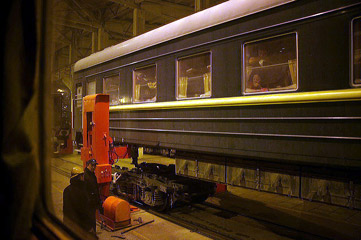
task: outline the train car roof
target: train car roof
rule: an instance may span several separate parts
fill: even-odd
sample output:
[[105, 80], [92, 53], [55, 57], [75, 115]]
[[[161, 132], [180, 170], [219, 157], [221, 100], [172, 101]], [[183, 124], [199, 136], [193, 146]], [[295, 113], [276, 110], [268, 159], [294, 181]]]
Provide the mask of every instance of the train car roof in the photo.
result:
[[161, 43], [181, 37], [186, 35], [192, 33], [214, 26], [260, 12], [272, 8], [291, 2], [296, 0], [231, 0], [193, 14], [155, 29], [113, 46], [107, 48], [101, 51], [94, 53], [87, 57], [82, 59], [75, 63], [74, 72], [80, 71], [117, 58]]

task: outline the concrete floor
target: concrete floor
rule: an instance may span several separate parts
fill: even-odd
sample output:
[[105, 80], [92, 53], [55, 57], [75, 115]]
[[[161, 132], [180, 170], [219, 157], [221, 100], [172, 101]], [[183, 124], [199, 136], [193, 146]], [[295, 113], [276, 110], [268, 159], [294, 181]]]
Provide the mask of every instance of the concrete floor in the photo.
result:
[[132, 224], [134, 226], [138, 225], [138, 222], [135, 222], [134, 219], [142, 218], [143, 222], [146, 222], [154, 220], [154, 222], [148, 224], [121, 235], [121, 232], [127, 229], [127, 228], [121, 230], [115, 231], [102, 230], [97, 225], [97, 236], [101, 239], [114, 239], [113, 235], [114, 236], [123, 236], [130, 240], [139, 240], [137, 239], [146, 240], [173, 239], [178, 240], [185, 239], [204, 240], [211, 239], [191, 231], [187, 229], [153, 215], [143, 210], [139, 211], [131, 214]]
[[[228, 186], [226, 192], [217, 194], [207, 199], [207, 202], [235, 211], [240, 212], [246, 215], [262, 221], [269, 221], [281, 225], [333, 239], [361, 239], [361, 211], [315, 202], [264, 192], [243, 188]], [[136, 220], [139, 216], [145, 221], [155, 220], [154, 222], [125, 234], [126, 239], [210, 239], [205, 237], [141, 210], [132, 214], [131, 218]], [[69, 179], [58, 172], [52, 171], [52, 194], [53, 198], [55, 215], [62, 219], [62, 194], [63, 190], [68, 184]], [[74, 154], [60, 157], [64, 160], [57, 163], [63, 169], [68, 169], [69, 173], [74, 163], [81, 164], [80, 155]], [[164, 164], [174, 163], [174, 159], [150, 155], [146, 155], [138, 162], [160, 162]], [[100, 239], [109, 239], [113, 236], [120, 236], [121, 231], [109, 232], [98, 227], [97, 232]], [[121, 166], [132, 167], [130, 159], [122, 159], [116, 164]]]
[[[211, 239], [187, 229], [153, 215], [143, 210], [142, 210], [131, 213], [132, 226], [137, 226], [139, 223], [133, 220], [142, 217], [143, 222], [154, 220], [154, 222], [140, 227], [122, 235], [121, 234], [122, 231], [127, 230], [127, 228], [115, 231], [111, 231], [106, 229], [102, 229], [98, 223], [97, 228], [97, 235], [100, 240], [105, 239], [117, 239], [117, 236], [123, 236], [130, 240], [148, 240], [171, 239], [178, 240], [185, 239], [208, 240]], [[63, 196], [62, 196], [64, 188], [68, 186], [70, 179], [52, 168], [51, 175], [52, 187], [53, 211], [57, 217], [61, 220], [63, 219], [62, 205], [63, 203]], [[72, 155], [64, 156], [60, 157], [66, 161], [53, 161], [53, 164], [62, 169], [70, 171], [74, 164], [81, 164], [80, 156], [76, 154]], [[118, 164], [125, 166], [131, 167], [130, 159], [126, 159]]]

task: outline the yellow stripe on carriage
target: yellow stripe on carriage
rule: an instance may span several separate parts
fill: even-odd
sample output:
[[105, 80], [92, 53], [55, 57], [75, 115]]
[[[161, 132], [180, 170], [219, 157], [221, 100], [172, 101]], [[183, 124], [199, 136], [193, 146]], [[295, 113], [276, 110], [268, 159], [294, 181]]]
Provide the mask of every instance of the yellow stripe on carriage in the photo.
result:
[[109, 112], [124, 111], [157, 110], [168, 109], [197, 108], [222, 107], [238, 106], [261, 105], [286, 104], [311, 103], [312, 102], [327, 102], [350, 101], [361, 101], [361, 89], [356, 88], [354, 89], [332, 90], [328, 91], [300, 92], [276, 94], [260, 95], [244, 96], [224, 98], [217, 98], [199, 99], [178, 101], [158, 102], [152, 103], [134, 104], [111, 106]]

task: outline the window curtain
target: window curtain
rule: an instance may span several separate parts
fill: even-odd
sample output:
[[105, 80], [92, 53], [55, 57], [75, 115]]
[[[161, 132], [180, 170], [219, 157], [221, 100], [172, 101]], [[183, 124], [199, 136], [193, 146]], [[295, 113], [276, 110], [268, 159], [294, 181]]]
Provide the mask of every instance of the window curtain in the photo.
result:
[[295, 59], [291, 60], [288, 60], [288, 63], [291, 76], [292, 80], [293, 85], [294, 84], [297, 84], [297, 60]]
[[181, 77], [179, 78], [178, 93], [178, 97], [185, 98], [187, 97], [187, 91], [188, 81], [188, 77]]
[[204, 93], [206, 96], [210, 96], [211, 94], [211, 74], [209, 71], [207, 74], [206, 72], [203, 76], [204, 84]]

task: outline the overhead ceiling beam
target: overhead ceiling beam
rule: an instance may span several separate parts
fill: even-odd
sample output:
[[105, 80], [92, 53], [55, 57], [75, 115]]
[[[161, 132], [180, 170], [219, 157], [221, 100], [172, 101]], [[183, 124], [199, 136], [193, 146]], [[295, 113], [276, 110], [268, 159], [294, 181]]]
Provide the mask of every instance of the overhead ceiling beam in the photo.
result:
[[110, 1], [120, 4], [129, 8], [136, 9], [140, 9], [140, 5], [131, 0], [110, 0]]
[[[133, 17], [134, 12], [139, 10], [144, 13], [144, 31], [150, 30], [191, 14], [195, 13], [195, 6], [198, 6], [198, 10], [226, 0], [173, 0], [169, 1], [155, 0], [57, 0], [55, 7], [57, 12], [55, 12], [56, 17], [54, 21], [56, 30], [54, 33], [56, 41], [56, 49], [61, 53], [69, 54], [68, 46], [71, 45], [75, 48], [73, 53], [79, 56], [85, 56], [91, 53], [94, 46], [98, 44], [99, 28], [108, 38], [108, 44], [115, 44], [119, 42], [133, 37], [132, 30], [134, 26]], [[70, 33], [76, 34], [77, 40], [75, 45]]]
[[55, 21], [56, 24], [62, 26], [69, 27], [73, 28], [87, 31], [92, 32], [97, 31], [97, 29], [101, 26], [98, 24], [92, 23], [84, 21], [77, 21], [66, 19], [57, 18]]
[[86, 8], [84, 8], [75, 0], [66, 0], [66, 2], [70, 8], [76, 12], [78, 16], [82, 18], [84, 20], [91, 20], [95, 21], [96, 20], [92, 12], [86, 10]]
[[147, 0], [142, 3], [152, 3], [157, 4], [168, 10], [170, 10], [170, 12], [179, 11], [181, 11], [183, 15], [184, 14], [188, 15], [194, 13], [194, 9], [191, 7], [180, 4], [173, 3], [165, 1], [159, 0]]
[[194, 13], [194, 9], [191, 7], [159, 0], [134, 1], [130, 0], [109, 0], [111, 1], [125, 6], [134, 9], [140, 9], [149, 13], [155, 15], [159, 16], [168, 20], [174, 20], [191, 14]]
[[130, 39], [128, 38], [134, 37], [129, 33], [124, 32], [122, 33], [110, 31], [107, 31], [109, 35], [109, 37], [115, 40], [121, 40], [119, 41]]

